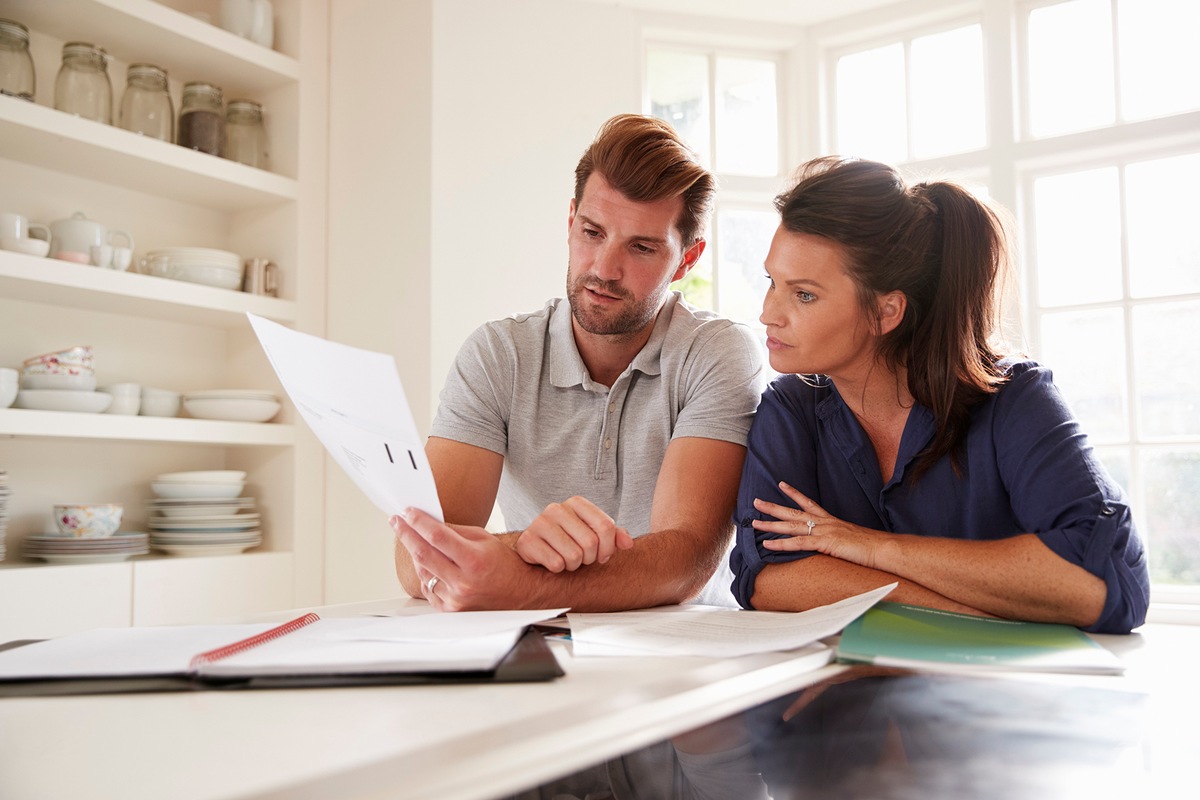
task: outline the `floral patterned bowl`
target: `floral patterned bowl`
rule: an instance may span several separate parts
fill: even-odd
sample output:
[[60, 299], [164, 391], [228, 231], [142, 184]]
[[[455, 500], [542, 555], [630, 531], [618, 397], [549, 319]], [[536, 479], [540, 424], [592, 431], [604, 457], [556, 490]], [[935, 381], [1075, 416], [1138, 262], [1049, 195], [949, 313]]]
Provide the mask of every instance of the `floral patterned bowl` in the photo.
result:
[[62, 536], [78, 538], [100, 538], [109, 537], [119, 529], [124, 509], [121, 504], [59, 504], [54, 506], [55, 523]]

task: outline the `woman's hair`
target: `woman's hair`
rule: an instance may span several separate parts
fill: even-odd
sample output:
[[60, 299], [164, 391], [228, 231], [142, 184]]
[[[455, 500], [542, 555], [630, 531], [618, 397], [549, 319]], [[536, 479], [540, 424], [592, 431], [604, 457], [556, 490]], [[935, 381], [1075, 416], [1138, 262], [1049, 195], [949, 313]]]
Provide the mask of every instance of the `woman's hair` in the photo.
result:
[[588, 178], [597, 171], [625, 197], [638, 202], [650, 202], [680, 196], [683, 201], [683, 209], [677, 224], [685, 248], [689, 247], [702, 237], [712, 208], [716, 185], [714, 176], [699, 164], [698, 158], [668, 123], [653, 117], [623, 113], [607, 121], [582, 156], [575, 170], [575, 203], [579, 206]]
[[998, 362], [1002, 356], [992, 339], [998, 324], [997, 288], [1003, 284], [1009, 265], [1008, 228], [1004, 216], [960, 186], [943, 180], [908, 185], [893, 168], [879, 162], [826, 156], [809, 162], [798, 169], [795, 186], [774, 201], [785, 230], [821, 236], [840, 244], [846, 252], [846, 271], [858, 288], [860, 305], [879, 330], [877, 295], [898, 290], [906, 296], [908, 306], [899, 325], [878, 339], [878, 353], [891, 369], [906, 369], [908, 389], [914, 398], [932, 411], [936, 422], [936, 435], [914, 468], [917, 477], [948, 453], [956, 470], [960, 468], [960, 447], [968, 429], [970, 408], [998, 389], [1005, 379]]

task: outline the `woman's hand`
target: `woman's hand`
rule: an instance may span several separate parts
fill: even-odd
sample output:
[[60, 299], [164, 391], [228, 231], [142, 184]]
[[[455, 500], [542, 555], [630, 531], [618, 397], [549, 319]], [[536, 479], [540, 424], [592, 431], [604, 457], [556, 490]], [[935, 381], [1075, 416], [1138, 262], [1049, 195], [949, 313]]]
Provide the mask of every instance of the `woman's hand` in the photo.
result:
[[875, 569], [885, 569], [880, 563], [880, 550], [891, 540], [888, 534], [848, 523], [834, 517], [805, 495], [784, 482], [779, 482], [780, 489], [798, 505], [794, 508], [758, 499], [754, 501], [756, 509], [775, 518], [774, 521], [752, 520], [753, 529], [771, 533], [787, 534], [790, 538], [768, 539], [761, 544], [765, 549], [784, 552], [791, 551], [808, 551], [819, 552], [839, 559]]

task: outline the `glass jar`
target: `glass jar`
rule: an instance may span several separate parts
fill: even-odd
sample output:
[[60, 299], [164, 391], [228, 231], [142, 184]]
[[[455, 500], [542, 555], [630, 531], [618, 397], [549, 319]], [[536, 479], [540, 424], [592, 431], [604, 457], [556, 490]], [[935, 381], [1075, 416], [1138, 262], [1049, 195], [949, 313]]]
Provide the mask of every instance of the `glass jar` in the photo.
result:
[[56, 79], [54, 108], [85, 118], [108, 124], [112, 123], [112, 88], [107, 71], [108, 57], [104, 50], [89, 43], [71, 42], [63, 46], [63, 62]]
[[227, 158], [253, 167], [268, 169], [268, 157], [265, 131], [263, 125], [262, 108], [259, 103], [247, 100], [231, 100], [227, 108], [225, 122], [225, 149], [222, 154]]
[[174, 142], [174, 112], [168, 88], [167, 73], [159, 67], [148, 64], [133, 64], [127, 70], [127, 84], [122, 99], [120, 113], [120, 126], [127, 130], [168, 142]]
[[184, 87], [179, 118], [177, 143], [185, 147], [214, 155], [220, 155], [223, 149], [223, 101], [221, 89], [211, 84], [200, 82], [188, 82]]
[[35, 85], [35, 76], [34, 65], [28, 48], [29, 42], [29, 31], [22, 23], [0, 18], [0, 93], [32, 101], [34, 97]]

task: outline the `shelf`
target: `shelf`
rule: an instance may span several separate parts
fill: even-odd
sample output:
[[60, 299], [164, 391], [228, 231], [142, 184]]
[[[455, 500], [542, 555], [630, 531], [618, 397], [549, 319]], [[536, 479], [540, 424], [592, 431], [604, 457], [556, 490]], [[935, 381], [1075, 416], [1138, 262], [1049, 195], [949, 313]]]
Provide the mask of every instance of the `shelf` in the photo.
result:
[[0, 297], [167, 321], [228, 327], [245, 326], [247, 311], [286, 324], [296, 322], [296, 303], [287, 300], [129, 272], [121, 272], [0, 250]]
[[233, 446], [268, 446], [289, 447], [295, 444], [295, 429], [291, 424], [235, 422], [199, 419], [110, 415], [8, 408], [0, 410], [0, 436], [11, 436], [120, 441], [164, 442]]
[[298, 198], [298, 184], [295, 180], [225, 159], [72, 115], [10, 96], [0, 96], [0, 156], [105, 183], [203, 206], [233, 211], [279, 204]]
[[256, 94], [299, 81], [300, 64], [294, 59], [151, 0], [0, 0], [0, 16], [18, 21], [31, 29], [63, 41], [86, 41], [102, 47], [113, 57], [126, 63], [149, 62], [166, 69], [172, 78], [184, 81], [202, 80], [220, 85], [227, 94]]

